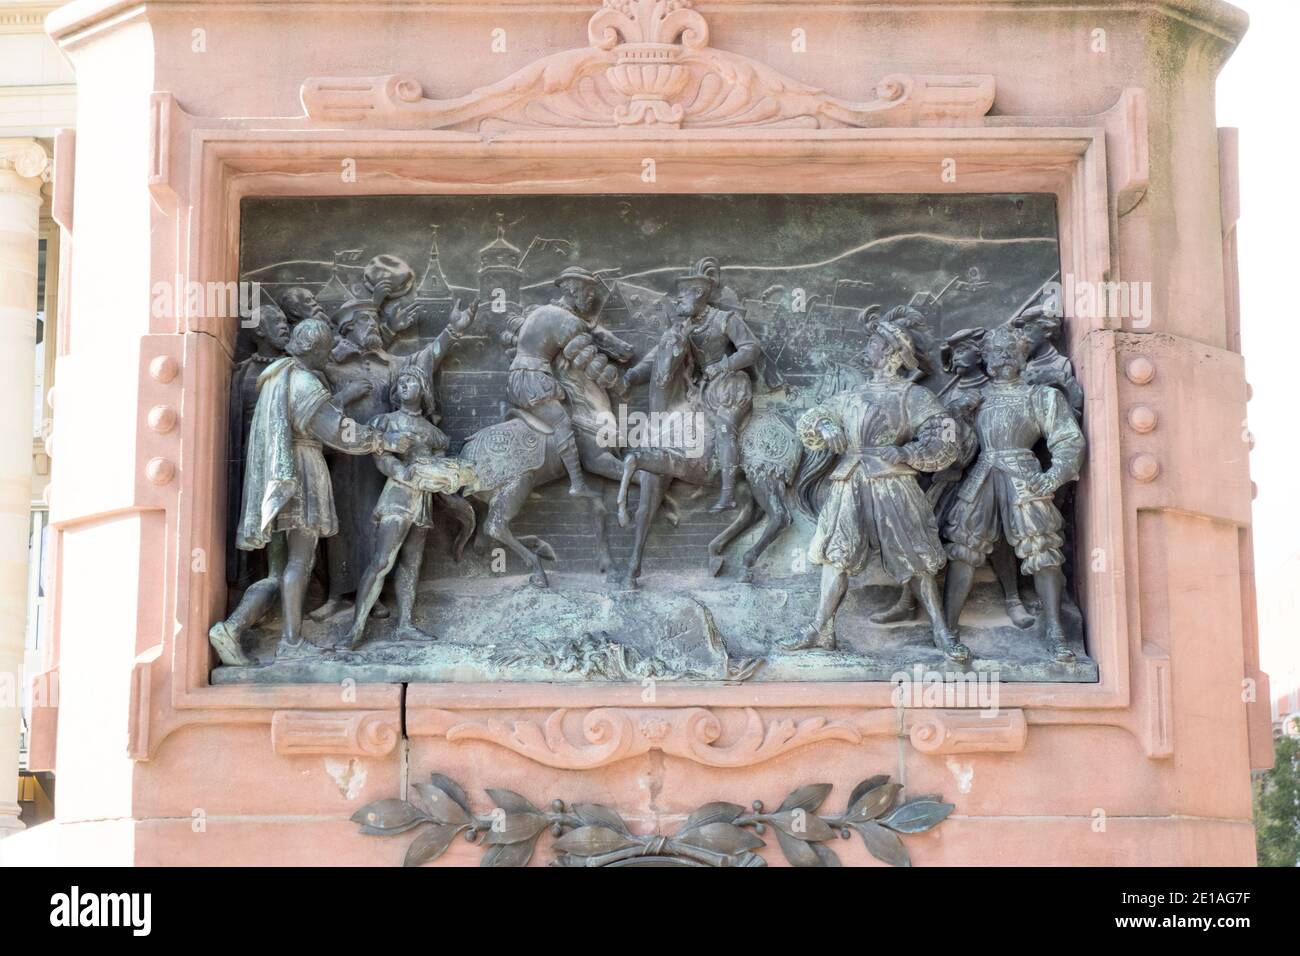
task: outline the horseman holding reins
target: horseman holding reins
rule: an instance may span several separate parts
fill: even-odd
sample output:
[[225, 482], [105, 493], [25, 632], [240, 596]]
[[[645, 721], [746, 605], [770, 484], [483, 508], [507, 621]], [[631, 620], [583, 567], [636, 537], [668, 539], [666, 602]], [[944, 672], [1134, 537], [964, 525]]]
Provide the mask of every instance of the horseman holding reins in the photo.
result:
[[[739, 434], [752, 408], [753, 386], [750, 370], [762, 356], [760, 342], [746, 324], [740, 311], [718, 307], [717, 296], [721, 288], [719, 262], [710, 256], [696, 262], [689, 272], [677, 279], [676, 320], [658, 348], [685, 349], [688, 357], [687, 374], [716, 430], [715, 445], [721, 483], [720, 497], [709, 511], [716, 512], [735, 508], [734, 488], [739, 463]], [[624, 380], [627, 386], [647, 381], [651, 373], [653, 353], [626, 374]]]
[[557, 378], [558, 365], [564, 362], [606, 389], [619, 381], [605, 354], [625, 362], [633, 354], [630, 346], [594, 322], [600, 307], [599, 280], [584, 268], [568, 267], [554, 282], [563, 291], [559, 301], [530, 311], [512, 338], [517, 351], [511, 364], [507, 382], [507, 397], [512, 405], [535, 418], [553, 430], [557, 451], [570, 478], [570, 495], [597, 499], [601, 493], [586, 483], [571, 413], [565, 402], [566, 394]]

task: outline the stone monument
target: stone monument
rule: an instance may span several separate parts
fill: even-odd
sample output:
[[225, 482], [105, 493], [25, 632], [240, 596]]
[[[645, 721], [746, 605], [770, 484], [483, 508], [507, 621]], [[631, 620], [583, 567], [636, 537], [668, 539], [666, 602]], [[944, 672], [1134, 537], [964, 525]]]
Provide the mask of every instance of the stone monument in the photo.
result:
[[[49, 29], [76, 64], [85, 94], [56, 412], [54, 656], [62, 693], [38, 718], [32, 754], [60, 774], [59, 822], [68, 859], [147, 863], [285, 862], [604, 865], [1251, 863], [1249, 768], [1268, 754], [1267, 682], [1256, 667], [1243, 364], [1235, 343], [1231, 248], [1234, 157], [1213, 126], [1213, 77], [1246, 26], [1238, 10], [1217, 0], [1133, 3], [959, 0], [938, 16], [901, 17], [868, 0], [802, 6], [650, 0], [425, 9], [376, 3], [317, 9], [275, 2], [275, 16], [146, 0], [122, 17], [110, 3], [83, 3], [54, 13]], [[71, 204], [72, 172], [56, 167], [55, 188]], [[169, 54], [199, 36], [213, 53]]]

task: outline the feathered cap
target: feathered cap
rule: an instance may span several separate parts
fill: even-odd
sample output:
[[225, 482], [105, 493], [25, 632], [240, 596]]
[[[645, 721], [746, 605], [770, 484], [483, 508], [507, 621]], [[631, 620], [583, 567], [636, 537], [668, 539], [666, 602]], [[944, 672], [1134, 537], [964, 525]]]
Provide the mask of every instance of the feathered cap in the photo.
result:
[[700, 259], [684, 274], [677, 277], [674, 283], [679, 286], [685, 284], [707, 284], [709, 288], [716, 289], [720, 283], [720, 265], [716, 257], [705, 257]]
[[924, 360], [928, 335], [924, 317], [920, 312], [909, 306], [898, 306], [881, 315], [866, 320], [867, 333], [879, 335], [899, 352], [904, 366], [909, 370], [917, 370]]

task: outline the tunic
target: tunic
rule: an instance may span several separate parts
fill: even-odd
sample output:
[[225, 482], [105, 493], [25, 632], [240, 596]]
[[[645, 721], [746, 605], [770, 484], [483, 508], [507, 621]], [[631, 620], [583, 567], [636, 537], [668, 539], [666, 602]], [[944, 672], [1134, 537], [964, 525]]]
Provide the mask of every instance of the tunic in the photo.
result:
[[266, 547], [274, 531], [306, 531], [325, 538], [336, 533], [338, 528], [329, 472], [324, 459], [322, 442], [311, 430], [312, 419], [332, 397], [318, 376], [301, 366], [296, 359], [286, 358], [273, 362], [259, 377], [260, 390], [249, 436], [242, 508], [236, 543], [241, 550], [256, 550]]
[[236, 365], [232, 373], [228, 410], [227, 463], [227, 581], [231, 586], [242, 587], [264, 575], [265, 567], [259, 556], [239, 549], [236, 541], [243, 504], [243, 485], [246, 466], [246, 446], [259, 392], [258, 379], [274, 359], [255, 354]]
[[1082, 418], [1084, 404], [1084, 395], [1074, 373], [1073, 366], [1069, 359], [1054, 348], [1047, 349], [1044, 354], [1029, 360], [1022, 377], [1026, 384], [1055, 386], [1064, 394], [1076, 419]]
[[1034, 496], [1027, 486], [1027, 481], [1043, 472], [1032, 446], [1044, 438], [1051, 456], [1051, 470], [1059, 485], [1078, 477], [1084, 450], [1084, 438], [1061, 390], [1045, 385], [992, 383], [984, 389], [984, 400], [974, 419], [981, 452], [969, 469], [944, 522], [949, 556], [976, 567], [984, 563], [1002, 532], [1021, 560], [1021, 570], [1027, 575], [1064, 564], [1063, 518], [1051, 495]]
[[760, 354], [759, 342], [739, 313], [708, 307], [702, 323], [690, 326], [688, 335], [693, 361], [701, 376], [708, 366], [725, 360], [731, 369], [704, 383], [702, 394], [703, 404], [710, 413], [736, 425], [751, 408], [753, 385], [748, 368], [756, 362]]
[[990, 381], [986, 375], [972, 380], [958, 379], [954, 389], [954, 393], [944, 405], [956, 427], [958, 454], [953, 464], [935, 475], [927, 491], [927, 498], [933, 506], [939, 527], [943, 528], [947, 514], [956, 498], [964, 472], [975, 460], [979, 451], [978, 441], [973, 425], [974, 413], [960, 409], [959, 405], [971, 393], [980, 394], [984, 386]]
[[[375, 549], [375, 525], [371, 518], [387, 481], [372, 458], [347, 455], [331, 456], [333, 482], [338, 494], [338, 522], [341, 534], [327, 549], [331, 593], [342, 595], [355, 590], [360, 577]], [[393, 375], [406, 364], [418, 365], [430, 382], [459, 337], [448, 327], [414, 355], [402, 357], [380, 350], [359, 350], [345, 338], [336, 350], [335, 360], [324, 370], [332, 391], [337, 392], [352, 382], [365, 381], [371, 384], [370, 392], [343, 410], [358, 422], [366, 422], [389, 410], [388, 391]]]
[[[879, 552], [884, 570], [900, 585], [919, 575], [935, 576], [946, 562], [934, 514], [916, 479], [917, 471], [938, 471], [954, 462], [958, 447], [945, 426], [946, 412], [930, 390], [901, 379], [869, 383], [808, 411], [798, 423], [803, 444], [816, 451], [826, 448], [817, 428], [827, 422], [840, 426], [848, 437], [848, 447], [830, 476], [830, 491], [809, 547], [809, 558], [813, 563], [832, 566], [853, 576], [862, 572], [873, 554]], [[905, 454], [903, 463], [892, 464], [879, 457], [880, 449], [897, 447]]]
[[517, 353], [511, 365], [507, 379], [507, 398], [516, 407], [527, 410], [552, 400], [563, 401], [564, 395], [554, 376], [552, 363], [570, 340], [589, 329], [577, 315], [558, 305], [546, 305], [533, 310], [525, 319], [518, 334]]
[[[374, 417], [370, 424], [378, 431], [391, 434], [409, 433], [415, 436], [415, 441], [402, 460], [405, 465], [418, 460], [443, 456], [450, 442], [443, 432], [423, 417], [399, 410]], [[432, 494], [394, 478], [389, 476], [372, 514], [375, 524], [387, 517], [400, 517], [411, 521], [414, 526], [428, 528], [433, 526]]]

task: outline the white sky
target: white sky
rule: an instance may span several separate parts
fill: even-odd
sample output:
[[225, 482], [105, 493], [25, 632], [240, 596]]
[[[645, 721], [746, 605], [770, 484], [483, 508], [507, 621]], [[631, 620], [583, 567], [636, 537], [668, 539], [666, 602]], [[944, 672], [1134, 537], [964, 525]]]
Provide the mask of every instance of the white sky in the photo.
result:
[[1294, 241], [1300, 218], [1297, 173], [1297, 105], [1293, 90], [1297, 39], [1300, 35], [1300, 0], [1232, 0], [1252, 17], [1251, 30], [1221, 75], [1218, 90], [1218, 125], [1239, 127], [1242, 213], [1238, 228], [1242, 296], [1243, 350], [1254, 397], [1249, 406], [1250, 426], [1257, 443], [1251, 458], [1252, 476], [1259, 488], [1253, 510], [1263, 669], [1270, 674], [1274, 697], [1300, 685], [1299, 602], [1295, 594], [1300, 584], [1300, 422], [1300, 376], [1298, 343], [1288, 332], [1296, 311], [1289, 284], [1300, 272]]

